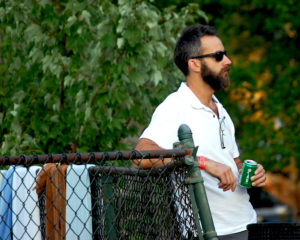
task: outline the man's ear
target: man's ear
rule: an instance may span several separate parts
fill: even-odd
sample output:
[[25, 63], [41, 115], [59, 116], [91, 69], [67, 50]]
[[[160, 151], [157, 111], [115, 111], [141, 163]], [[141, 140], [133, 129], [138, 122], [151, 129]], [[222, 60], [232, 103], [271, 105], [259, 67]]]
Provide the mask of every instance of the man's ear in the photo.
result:
[[201, 72], [201, 64], [199, 59], [189, 59], [188, 62], [188, 67], [190, 71], [195, 72]]

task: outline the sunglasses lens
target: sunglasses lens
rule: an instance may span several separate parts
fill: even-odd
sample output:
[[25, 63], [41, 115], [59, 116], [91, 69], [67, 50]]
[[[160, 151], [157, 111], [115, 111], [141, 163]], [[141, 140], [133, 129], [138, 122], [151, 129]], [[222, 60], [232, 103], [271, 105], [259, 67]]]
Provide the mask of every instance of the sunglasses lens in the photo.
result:
[[222, 61], [223, 57], [225, 54], [225, 52], [217, 52], [215, 55], [216, 62], [217, 61], [219, 61], [217, 62]]

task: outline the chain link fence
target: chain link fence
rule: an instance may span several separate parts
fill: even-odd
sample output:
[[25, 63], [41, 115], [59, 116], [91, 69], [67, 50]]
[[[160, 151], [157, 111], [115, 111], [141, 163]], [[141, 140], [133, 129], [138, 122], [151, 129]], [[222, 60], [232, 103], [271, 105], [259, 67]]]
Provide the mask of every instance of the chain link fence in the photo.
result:
[[[198, 236], [197, 230], [199, 224], [198, 213], [194, 215], [189, 188], [185, 182], [187, 169], [183, 162], [187, 150], [173, 149], [175, 150], [147, 151], [129, 151], [102, 153], [79, 153], [24, 156], [0, 157], [1, 172], [0, 177], [0, 239], [6, 240], [13, 239], [56, 239], [81, 239], [85, 240], [94, 239], [128, 239], [132, 240], [155, 239], [202, 239], [202, 236]], [[168, 163], [149, 169], [142, 169], [134, 166], [134, 162], [147, 160], [155, 161], [168, 159]]]

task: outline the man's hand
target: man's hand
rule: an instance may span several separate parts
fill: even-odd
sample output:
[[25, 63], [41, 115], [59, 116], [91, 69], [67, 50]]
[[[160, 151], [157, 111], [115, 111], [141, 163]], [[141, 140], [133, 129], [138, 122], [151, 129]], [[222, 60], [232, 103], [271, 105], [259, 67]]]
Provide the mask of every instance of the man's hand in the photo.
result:
[[265, 171], [262, 165], [261, 164], [257, 164], [257, 168], [254, 175], [251, 179], [251, 180], [253, 183], [252, 182], [252, 186], [258, 187], [262, 187], [266, 185], [266, 178]]
[[221, 181], [218, 183], [218, 187], [222, 189], [224, 190], [222, 191], [227, 191], [231, 189], [231, 191], [234, 191], [236, 187], [237, 181], [237, 180], [232, 171], [230, 167], [225, 165], [206, 158], [205, 167], [206, 172], [219, 179]]

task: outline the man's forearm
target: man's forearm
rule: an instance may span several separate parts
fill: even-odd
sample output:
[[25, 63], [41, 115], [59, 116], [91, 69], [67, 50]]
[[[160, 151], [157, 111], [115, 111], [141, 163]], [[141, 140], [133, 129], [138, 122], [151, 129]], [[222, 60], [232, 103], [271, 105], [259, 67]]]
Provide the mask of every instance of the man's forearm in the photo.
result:
[[238, 169], [239, 173], [241, 173], [241, 169], [242, 171], [243, 164], [239, 157], [235, 158], [234, 159], [234, 160]]
[[222, 164], [210, 159], [206, 158], [205, 167], [205, 171], [211, 175], [219, 179], [220, 183], [219, 181], [218, 187], [222, 189], [223, 189], [223, 191], [231, 190], [234, 191], [236, 187], [236, 179], [230, 167], [226, 165]]

